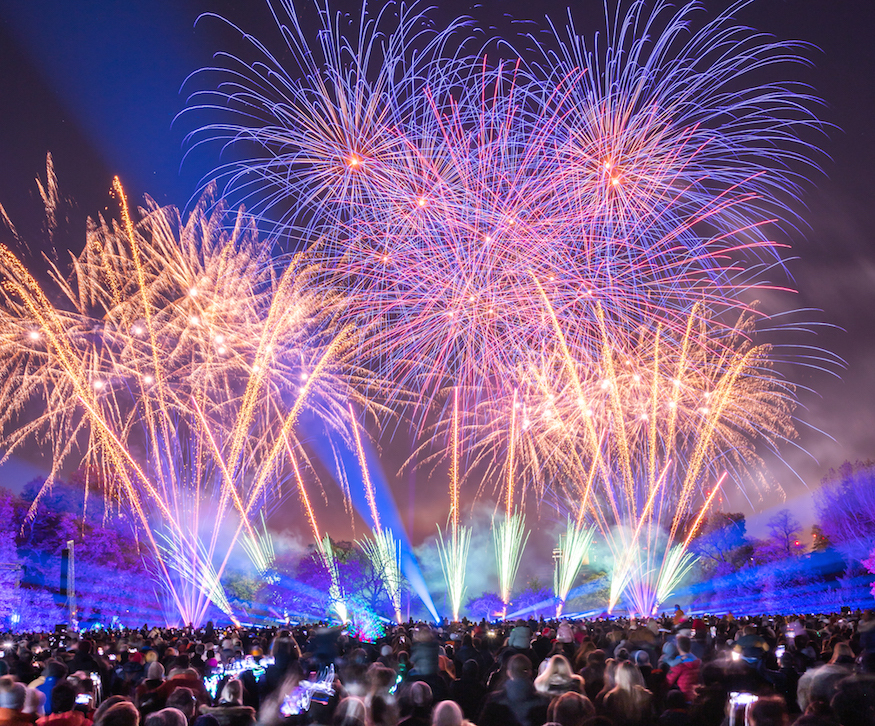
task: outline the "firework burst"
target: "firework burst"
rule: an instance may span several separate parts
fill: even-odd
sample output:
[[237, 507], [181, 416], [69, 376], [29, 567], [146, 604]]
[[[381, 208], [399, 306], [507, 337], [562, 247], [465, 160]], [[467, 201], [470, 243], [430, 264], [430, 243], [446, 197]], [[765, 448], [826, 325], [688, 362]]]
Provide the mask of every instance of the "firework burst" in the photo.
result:
[[[98, 477], [107, 499], [130, 510], [149, 546], [176, 615], [185, 622], [200, 622], [211, 602], [225, 606], [218, 584], [235, 543], [244, 535], [252, 545], [260, 541], [252, 523], [264, 509], [284, 495], [285, 482], [300, 474], [296, 456], [307, 462], [296, 427], [302, 414], [344, 432], [347, 400], [360, 400], [353, 385], [363, 373], [350, 364], [346, 332], [331, 323], [332, 297], [302, 291], [299, 268], [294, 263], [278, 274], [242, 216], [230, 230], [225, 226], [226, 210], [206, 197], [183, 223], [175, 209], [150, 204], [139, 221], [132, 220], [120, 184], [116, 184], [123, 223], [98, 222], [90, 226], [85, 251], [73, 261], [70, 277], [50, 265], [50, 287], [43, 287], [7, 247], [0, 247], [2, 350], [4, 447], [7, 455], [33, 437], [51, 441], [54, 473], [75, 457]], [[30, 403], [40, 401], [41, 413], [29, 419]], [[263, 547], [250, 547], [262, 566]]]

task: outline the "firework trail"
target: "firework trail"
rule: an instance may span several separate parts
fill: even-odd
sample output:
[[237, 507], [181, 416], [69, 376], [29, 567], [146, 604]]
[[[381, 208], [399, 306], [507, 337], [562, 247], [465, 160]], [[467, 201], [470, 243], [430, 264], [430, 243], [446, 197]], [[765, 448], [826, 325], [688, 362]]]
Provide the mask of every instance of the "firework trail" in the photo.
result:
[[511, 599], [513, 586], [525, 546], [528, 540], [529, 534], [525, 529], [525, 515], [517, 511], [507, 515], [498, 523], [493, 522], [493, 534], [499, 582], [499, 594], [504, 606], [505, 614]]
[[589, 550], [592, 543], [594, 532], [592, 528], [582, 527], [569, 518], [567, 522], [565, 537], [560, 536], [554, 567], [554, 593], [557, 599], [556, 612], [556, 617], [560, 617], [570, 590], [581, 568], [587, 559]]
[[453, 614], [453, 620], [458, 622], [462, 601], [464, 597], [467, 559], [471, 536], [471, 528], [459, 525], [460, 516], [459, 493], [460, 482], [459, 459], [459, 425], [458, 390], [454, 395], [452, 427], [450, 480], [450, 500], [449, 533], [446, 539], [438, 526], [438, 550], [442, 569]]
[[359, 543], [383, 583], [398, 624], [402, 622], [401, 609], [401, 601], [404, 579], [401, 569], [401, 543], [394, 536], [391, 530], [382, 526], [374, 488], [366, 458], [352, 404], [349, 404], [349, 414], [353, 432], [354, 442], [373, 525], [372, 538]]
[[335, 611], [342, 622], [345, 623], [349, 621], [349, 615], [345, 600], [344, 592], [340, 581], [336, 559], [330, 539], [327, 534], [320, 544], [320, 551], [329, 573], [330, 579], [329, 593], [331, 606]]
[[385, 588], [397, 622], [402, 623], [401, 601], [404, 584], [404, 580], [401, 570], [401, 548], [400, 541], [396, 539], [390, 529], [375, 529], [370, 539], [358, 543], [375, 569]]
[[[32, 438], [50, 439], [54, 474], [73, 458], [100, 474], [90, 484], [102, 486], [107, 501], [129, 509], [150, 549], [159, 578], [175, 610], [170, 621], [200, 622], [211, 603], [226, 606], [219, 583], [232, 550], [241, 536], [249, 539], [250, 551], [264, 553], [252, 524], [264, 509], [284, 495], [284, 483], [293, 477], [287, 448], [307, 461], [295, 428], [302, 412], [344, 432], [347, 400], [360, 400], [353, 385], [365, 374], [350, 364], [345, 333], [331, 322], [332, 297], [302, 291], [296, 263], [277, 273], [241, 214], [230, 231], [225, 225], [226, 209], [206, 196], [183, 223], [176, 210], [149, 203], [141, 220], [132, 220], [120, 184], [116, 184], [123, 223], [100, 221], [90, 224], [85, 251], [72, 261], [70, 277], [49, 263], [49, 286], [44, 288], [7, 247], [0, 247], [2, 360], [3, 441], [6, 456]], [[31, 418], [32, 403], [39, 401], [41, 412]]]

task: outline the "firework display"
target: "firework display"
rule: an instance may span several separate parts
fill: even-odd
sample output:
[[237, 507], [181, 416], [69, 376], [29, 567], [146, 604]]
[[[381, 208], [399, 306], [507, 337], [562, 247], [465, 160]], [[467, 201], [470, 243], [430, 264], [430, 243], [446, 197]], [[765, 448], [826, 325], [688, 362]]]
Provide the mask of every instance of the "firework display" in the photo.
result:
[[[436, 546], [454, 620], [462, 613], [472, 529], [462, 524], [462, 492], [493, 493], [506, 506], [492, 526], [500, 598], [507, 612], [527, 540], [525, 501], [547, 502], [567, 524], [553, 571], [557, 614], [561, 614], [597, 534], [610, 556], [609, 613], [621, 603], [648, 616], [675, 591], [695, 560], [688, 547], [720, 491], [767, 486], [762, 457], [794, 437], [795, 388], [775, 371], [777, 355], [764, 330], [778, 326], [750, 302], [758, 292], [783, 289], [781, 246], [771, 235], [794, 221], [789, 210], [816, 155], [805, 136], [820, 125], [801, 87], [759, 81], [775, 64], [799, 62], [797, 45], [767, 39], [733, 21], [733, 8], [709, 20], [692, 4], [633, 2], [608, 15], [606, 32], [592, 43], [570, 22], [545, 36], [474, 42], [464, 19], [438, 29], [417, 7], [388, 5], [351, 19], [317, 3], [318, 32], [305, 28], [290, 0], [269, 6], [287, 46], [273, 50], [238, 27], [247, 56], [221, 55], [216, 66], [194, 74], [189, 113], [213, 118], [188, 136], [192, 147], [219, 145], [235, 158], [215, 171], [222, 195], [247, 206], [235, 216], [208, 191], [188, 218], [151, 203], [136, 221], [117, 182], [122, 223], [95, 222], [69, 276], [53, 265], [49, 292], [7, 247], [0, 247], [0, 360], [3, 442], [8, 453], [37, 436], [51, 442], [55, 470], [77, 455], [96, 471], [109, 500], [134, 512], [174, 611], [198, 623], [213, 605], [232, 615], [221, 579], [237, 542], [265, 578], [277, 557], [263, 517], [289, 492], [295, 492], [329, 579], [331, 608], [345, 621], [347, 600], [331, 540], [320, 528], [306, 487], [317, 480], [301, 417], [337, 434], [354, 450], [373, 536], [361, 543], [400, 623], [404, 581], [399, 534], [385, 525], [363, 446], [363, 431], [391, 416], [409, 426], [415, 467], [449, 463], [450, 516]], [[278, 261], [255, 235], [255, 218], [296, 254]], [[349, 512], [352, 471], [338, 475]], [[28, 419], [34, 400], [45, 412]]]
[[[31, 437], [43, 437], [51, 443], [55, 472], [79, 456], [106, 498], [131, 511], [150, 548], [159, 577], [174, 612], [186, 622], [200, 622], [211, 602], [228, 611], [219, 581], [234, 544], [243, 537], [259, 571], [270, 566], [271, 548], [253, 525], [299, 474], [296, 457], [306, 458], [295, 427], [302, 413], [345, 430], [346, 401], [361, 398], [351, 385], [357, 375], [349, 361], [344, 332], [330, 324], [331, 300], [302, 290], [294, 264], [276, 275], [242, 216], [231, 231], [226, 230], [222, 206], [207, 214], [208, 197], [183, 223], [174, 209], [151, 205], [137, 224], [131, 219], [121, 186], [116, 184], [124, 224], [94, 224], [84, 253], [74, 260], [70, 278], [53, 268], [49, 285], [40, 285], [7, 247], [2, 247], [2, 378], [6, 452], [11, 452]], [[36, 401], [43, 410], [24, 425], [8, 425]], [[306, 509], [311, 509], [303, 486], [299, 490]]]
[[589, 553], [594, 533], [594, 529], [579, 526], [568, 519], [565, 536], [561, 537], [557, 549], [554, 553], [554, 593], [557, 599], [556, 612], [557, 618], [561, 615], [569, 593]]
[[438, 552], [452, 610], [454, 621], [458, 621], [465, 590], [466, 569], [471, 537], [471, 528], [460, 525], [459, 487], [460, 483], [459, 456], [459, 428], [458, 391], [454, 391], [451, 447], [449, 532], [446, 539], [438, 526]]

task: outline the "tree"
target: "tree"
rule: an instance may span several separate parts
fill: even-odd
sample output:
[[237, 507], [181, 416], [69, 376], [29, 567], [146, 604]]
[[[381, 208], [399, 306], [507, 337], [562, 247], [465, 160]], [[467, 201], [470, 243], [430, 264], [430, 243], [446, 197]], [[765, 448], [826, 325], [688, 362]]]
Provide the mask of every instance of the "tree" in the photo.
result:
[[690, 550], [700, 558], [702, 568], [707, 574], [720, 577], [737, 571], [749, 561], [751, 556], [751, 545], [746, 536], [746, 521], [743, 513], [732, 513], [714, 512], [708, 516], [700, 528], [698, 536], [691, 544]]
[[552, 589], [543, 585], [537, 578], [533, 578], [527, 584], [524, 590], [517, 596], [513, 598], [512, 609], [519, 612], [527, 617], [538, 617], [542, 615], [549, 618], [555, 615], [556, 605], [556, 599]]
[[491, 620], [500, 617], [504, 610], [504, 604], [498, 593], [486, 592], [480, 596], [469, 600], [465, 609], [473, 619], [477, 620], [484, 619]]
[[814, 524], [811, 529], [812, 539], [811, 547], [813, 552], [822, 552], [828, 549], [832, 544], [820, 525]]
[[800, 538], [802, 530], [800, 522], [793, 516], [789, 509], [784, 508], [768, 519], [767, 526], [771, 536], [769, 542], [779, 557], [788, 558], [802, 552], [803, 545]]
[[815, 501], [823, 533], [849, 563], [863, 561], [875, 547], [875, 463], [869, 461], [852, 465], [846, 461], [837, 472], [830, 472], [815, 495]]
[[15, 542], [16, 531], [15, 520], [14, 495], [8, 490], [0, 488], [0, 629], [8, 628], [17, 624], [17, 619], [20, 615], [20, 592], [19, 588], [21, 564]]
[[[864, 565], [871, 574], [875, 575], [875, 549], [872, 550], [871, 556], [867, 559], [863, 561]], [[875, 596], [875, 581], [872, 584], [871, 591], [874, 598]]]
[[[349, 541], [332, 541], [332, 547], [336, 558], [339, 578], [345, 591], [347, 601], [355, 601], [375, 612], [391, 615], [387, 595], [382, 579], [360, 547]], [[318, 607], [320, 612], [326, 613], [329, 609], [328, 597], [330, 582], [330, 577], [321, 554], [315, 548], [299, 562], [296, 573], [296, 580], [305, 586], [306, 592], [300, 606]], [[299, 595], [286, 593], [283, 601], [283, 605], [291, 605]], [[317, 605], [311, 593], [320, 593], [321, 597]]]

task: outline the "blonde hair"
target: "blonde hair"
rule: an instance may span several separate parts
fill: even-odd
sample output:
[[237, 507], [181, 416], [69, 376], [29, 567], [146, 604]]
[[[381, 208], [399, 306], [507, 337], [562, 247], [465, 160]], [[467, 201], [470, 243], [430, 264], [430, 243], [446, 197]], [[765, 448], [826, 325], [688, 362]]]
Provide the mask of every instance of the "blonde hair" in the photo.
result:
[[239, 679], [233, 678], [226, 682], [222, 690], [220, 698], [220, 703], [242, 705], [243, 701], [243, 684]]
[[638, 668], [628, 661], [623, 661], [618, 665], [615, 676], [615, 688], [621, 690], [629, 692], [633, 691], [637, 685], [639, 687], [644, 687], [644, 680]]
[[562, 655], [554, 655], [547, 660], [544, 669], [537, 677], [534, 682], [535, 688], [542, 693], [547, 693], [550, 689], [551, 684], [555, 685], [559, 682], [566, 683], [574, 679], [574, 674], [567, 658]]

